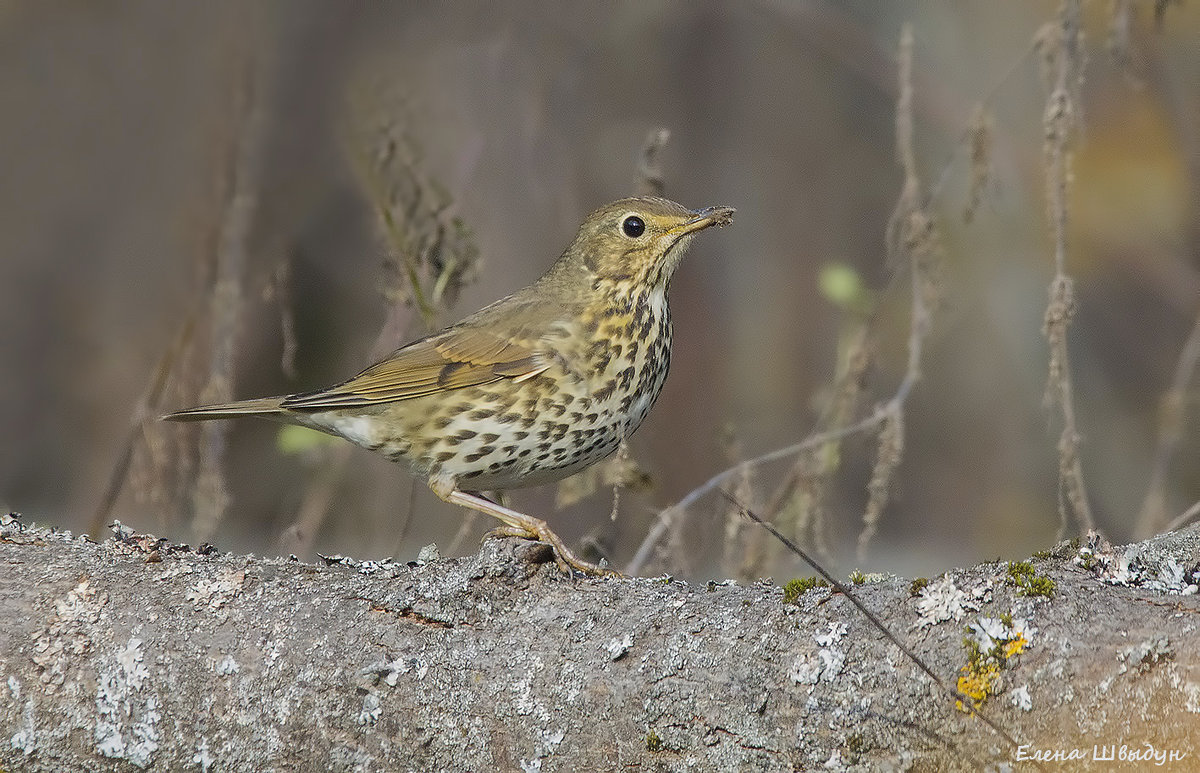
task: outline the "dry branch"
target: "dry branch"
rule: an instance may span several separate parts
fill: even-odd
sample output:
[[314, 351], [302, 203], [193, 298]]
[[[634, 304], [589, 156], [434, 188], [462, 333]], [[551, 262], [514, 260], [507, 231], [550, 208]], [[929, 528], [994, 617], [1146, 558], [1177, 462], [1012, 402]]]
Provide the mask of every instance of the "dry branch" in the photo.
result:
[[1047, 204], [1054, 244], [1054, 275], [1049, 288], [1050, 299], [1045, 313], [1044, 330], [1050, 349], [1046, 402], [1061, 411], [1063, 426], [1059, 441], [1059, 506], [1062, 522], [1060, 534], [1065, 533], [1072, 516], [1082, 532], [1094, 527], [1080, 458], [1081, 440], [1075, 408], [1068, 344], [1068, 330], [1076, 308], [1073, 279], [1067, 272], [1067, 229], [1069, 213], [1068, 202], [1072, 141], [1080, 125], [1082, 104], [1079, 92], [1083, 65], [1079, 0], [1064, 0], [1058, 26], [1048, 25], [1038, 37], [1044, 64], [1044, 74], [1049, 86], [1043, 126], [1045, 137], [1044, 149], [1047, 183]]

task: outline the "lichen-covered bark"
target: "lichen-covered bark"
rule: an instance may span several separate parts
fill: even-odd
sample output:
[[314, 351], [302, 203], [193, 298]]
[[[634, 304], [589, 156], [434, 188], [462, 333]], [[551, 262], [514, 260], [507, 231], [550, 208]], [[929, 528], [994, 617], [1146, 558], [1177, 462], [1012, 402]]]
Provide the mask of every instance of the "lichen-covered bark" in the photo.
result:
[[[9, 522], [0, 531], [0, 762], [3, 771], [133, 770], [283, 771], [287, 770], [536, 771], [619, 770], [973, 769], [1018, 761], [1018, 753], [936, 689], [841, 596], [817, 587], [787, 605], [772, 584], [695, 586], [663, 578], [567, 579], [536, 548], [520, 541], [489, 542], [474, 558], [408, 564], [341, 562], [317, 565], [250, 556], [204, 555], [134, 536], [99, 544]], [[990, 681], [985, 709], [1023, 745], [1023, 756], [1083, 754], [1068, 767], [1078, 770], [1106, 751], [1166, 754], [1164, 770], [1200, 765], [1200, 603], [1188, 592], [1200, 551], [1194, 529], [1135, 547], [1083, 556], [1064, 546], [1055, 557], [1033, 560], [1035, 576], [1056, 582], [1052, 597], [1021, 595], [1004, 563], [952, 572], [913, 597], [908, 579], [888, 578], [855, 587], [862, 598], [950, 683], [969, 675], [966, 629], [1024, 631]]]

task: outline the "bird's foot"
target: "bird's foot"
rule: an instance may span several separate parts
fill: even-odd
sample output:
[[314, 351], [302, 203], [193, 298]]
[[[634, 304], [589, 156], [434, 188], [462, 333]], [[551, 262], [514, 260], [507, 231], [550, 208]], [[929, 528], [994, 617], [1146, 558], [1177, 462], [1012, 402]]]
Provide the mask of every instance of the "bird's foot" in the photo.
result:
[[430, 488], [443, 500], [487, 514], [501, 521], [504, 525], [488, 533], [487, 537], [516, 537], [533, 540], [549, 545], [553, 550], [556, 564], [564, 573], [571, 574], [575, 571], [588, 575], [621, 577], [620, 573], [610, 568], [585, 561], [577, 557], [549, 527], [545, 521], [516, 511], [473, 493], [463, 491], [457, 488], [453, 478], [436, 477], [430, 480]]
[[541, 528], [535, 526], [529, 528], [504, 525], [491, 530], [484, 535], [484, 539], [511, 537], [532, 540], [550, 547], [556, 564], [560, 570], [569, 575], [577, 571], [586, 575], [620, 577], [620, 573], [609, 567], [588, 562], [576, 556], [546, 524], [538, 519], [527, 516], [532, 521], [537, 521]]

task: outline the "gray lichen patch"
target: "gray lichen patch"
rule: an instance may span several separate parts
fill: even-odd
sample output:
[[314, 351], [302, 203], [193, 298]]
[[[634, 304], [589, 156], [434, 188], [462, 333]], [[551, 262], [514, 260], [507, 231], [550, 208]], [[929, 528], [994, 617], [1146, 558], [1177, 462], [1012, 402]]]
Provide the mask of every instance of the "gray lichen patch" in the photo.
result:
[[97, 716], [94, 733], [97, 752], [105, 757], [127, 760], [139, 768], [147, 768], [159, 746], [162, 703], [152, 687], [141, 640], [132, 636], [126, 644], [109, 657], [103, 659], [99, 668], [95, 701]]

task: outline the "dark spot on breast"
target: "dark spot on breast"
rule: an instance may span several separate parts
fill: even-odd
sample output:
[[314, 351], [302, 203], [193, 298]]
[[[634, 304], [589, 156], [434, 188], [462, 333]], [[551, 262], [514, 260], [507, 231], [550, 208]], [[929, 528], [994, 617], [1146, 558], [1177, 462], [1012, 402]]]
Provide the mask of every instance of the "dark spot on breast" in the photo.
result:
[[492, 443], [498, 439], [500, 435], [493, 433], [485, 433], [480, 438], [482, 442], [487, 443]]
[[519, 430], [514, 433], [514, 438], [519, 441], [519, 440], [523, 440], [529, 436], [529, 432], [523, 430]]
[[521, 419], [521, 415], [515, 412], [507, 412], [498, 417], [497, 421], [504, 424], [508, 424], [513, 423]]
[[456, 454], [453, 452], [447, 452], [439, 452], [435, 458], [437, 462], [442, 463], [454, 458]]
[[601, 401], [608, 399], [612, 395], [616, 388], [617, 384], [615, 380], [610, 380], [605, 386], [593, 392], [594, 399]]
[[434, 420], [433, 424], [434, 428], [439, 430], [444, 429], [451, 423], [453, 419], [447, 416], [442, 416]]
[[464, 440], [474, 438], [478, 433], [472, 430], [468, 429], [461, 429], [456, 435], [460, 440]]
[[470, 413], [470, 418], [474, 420], [479, 420], [488, 418], [494, 415], [496, 411], [492, 409], [485, 408], [481, 409], [478, 409]]

